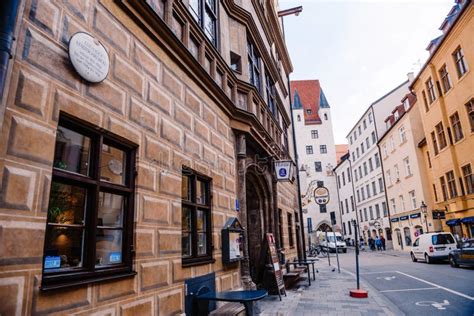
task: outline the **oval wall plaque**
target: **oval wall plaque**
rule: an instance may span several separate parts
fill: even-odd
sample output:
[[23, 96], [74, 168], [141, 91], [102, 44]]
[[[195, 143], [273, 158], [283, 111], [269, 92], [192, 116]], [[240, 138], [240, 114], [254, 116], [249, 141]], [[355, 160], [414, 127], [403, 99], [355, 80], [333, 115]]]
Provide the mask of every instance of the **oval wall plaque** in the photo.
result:
[[69, 43], [69, 57], [74, 68], [81, 77], [89, 82], [98, 83], [102, 81], [107, 77], [109, 70], [109, 56], [104, 46], [95, 38], [88, 33], [78, 32], [71, 37]]

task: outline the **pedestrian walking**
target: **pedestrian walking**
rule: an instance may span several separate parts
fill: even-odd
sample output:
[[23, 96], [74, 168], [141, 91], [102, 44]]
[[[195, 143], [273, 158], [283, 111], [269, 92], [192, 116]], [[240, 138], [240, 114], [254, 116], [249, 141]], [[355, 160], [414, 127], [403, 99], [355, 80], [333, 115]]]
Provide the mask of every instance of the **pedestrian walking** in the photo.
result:
[[377, 235], [375, 242], [377, 250], [378, 251], [382, 251], [382, 244], [381, 240]]
[[386, 241], [383, 235], [382, 235], [380, 239], [381, 239], [382, 247], [383, 251], [387, 250], [386, 249]]
[[370, 248], [373, 252], [375, 250], [375, 246], [374, 239], [371, 237], [369, 237], [368, 242]]

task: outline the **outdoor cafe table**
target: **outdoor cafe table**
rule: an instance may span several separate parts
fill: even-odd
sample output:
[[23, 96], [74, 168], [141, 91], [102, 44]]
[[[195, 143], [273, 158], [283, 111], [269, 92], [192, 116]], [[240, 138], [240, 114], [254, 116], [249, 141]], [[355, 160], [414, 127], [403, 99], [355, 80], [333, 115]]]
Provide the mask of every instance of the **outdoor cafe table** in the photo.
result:
[[253, 316], [253, 302], [262, 299], [268, 295], [267, 290], [253, 290], [247, 291], [243, 291], [236, 291], [214, 292], [209, 292], [196, 296], [196, 300], [218, 301], [239, 302], [245, 305], [246, 315]]
[[304, 260], [295, 260], [292, 262], [304, 264], [308, 264], [312, 265], [313, 276], [313, 280], [316, 280], [315, 267], [315, 262], [319, 261], [319, 259], [308, 259]]

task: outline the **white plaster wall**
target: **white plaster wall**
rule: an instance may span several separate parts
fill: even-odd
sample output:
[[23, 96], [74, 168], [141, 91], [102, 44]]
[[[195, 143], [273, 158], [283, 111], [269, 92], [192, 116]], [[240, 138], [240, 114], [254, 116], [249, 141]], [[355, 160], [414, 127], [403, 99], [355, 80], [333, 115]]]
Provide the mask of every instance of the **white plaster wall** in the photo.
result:
[[[308, 211], [304, 215], [304, 220], [305, 232], [307, 232], [307, 218], [311, 216], [313, 230], [316, 230], [319, 225], [324, 222], [330, 225], [330, 212], [334, 211], [336, 215], [336, 225], [341, 225], [340, 220], [337, 196], [336, 178], [331, 170], [336, 166], [336, 156], [335, 143], [333, 133], [332, 120], [330, 108], [320, 108], [319, 112], [322, 122], [321, 124], [305, 125], [303, 111], [303, 109], [294, 109], [295, 129], [299, 168], [303, 165], [307, 166], [307, 172], [300, 172], [300, 176], [301, 194], [305, 196], [312, 181], [324, 181], [324, 185], [328, 188], [330, 195], [330, 200], [327, 206], [327, 213], [320, 213], [319, 205], [314, 202], [314, 198], [312, 198], [310, 203], [302, 207]], [[315, 172], [315, 161], [321, 161], [322, 165], [322, 172]], [[306, 154], [306, 145], [313, 145], [313, 155]], [[311, 130], [318, 130], [318, 139], [311, 139]], [[320, 145], [326, 145], [327, 153], [322, 155], [320, 152]], [[324, 118], [324, 113], [329, 117], [326, 121]], [[301, 118], [301, 121], [296, 120], [299, 114]]]

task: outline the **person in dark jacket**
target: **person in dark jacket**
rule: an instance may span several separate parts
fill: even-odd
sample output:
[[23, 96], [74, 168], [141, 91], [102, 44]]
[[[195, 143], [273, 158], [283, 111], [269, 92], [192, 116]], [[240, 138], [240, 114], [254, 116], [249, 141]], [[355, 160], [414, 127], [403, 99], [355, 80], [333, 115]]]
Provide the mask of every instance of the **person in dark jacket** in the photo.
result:
[[380, 237], [382, 244], [382, 248], [385, 252], [386, 248], [386, 241], [383, 235]]

